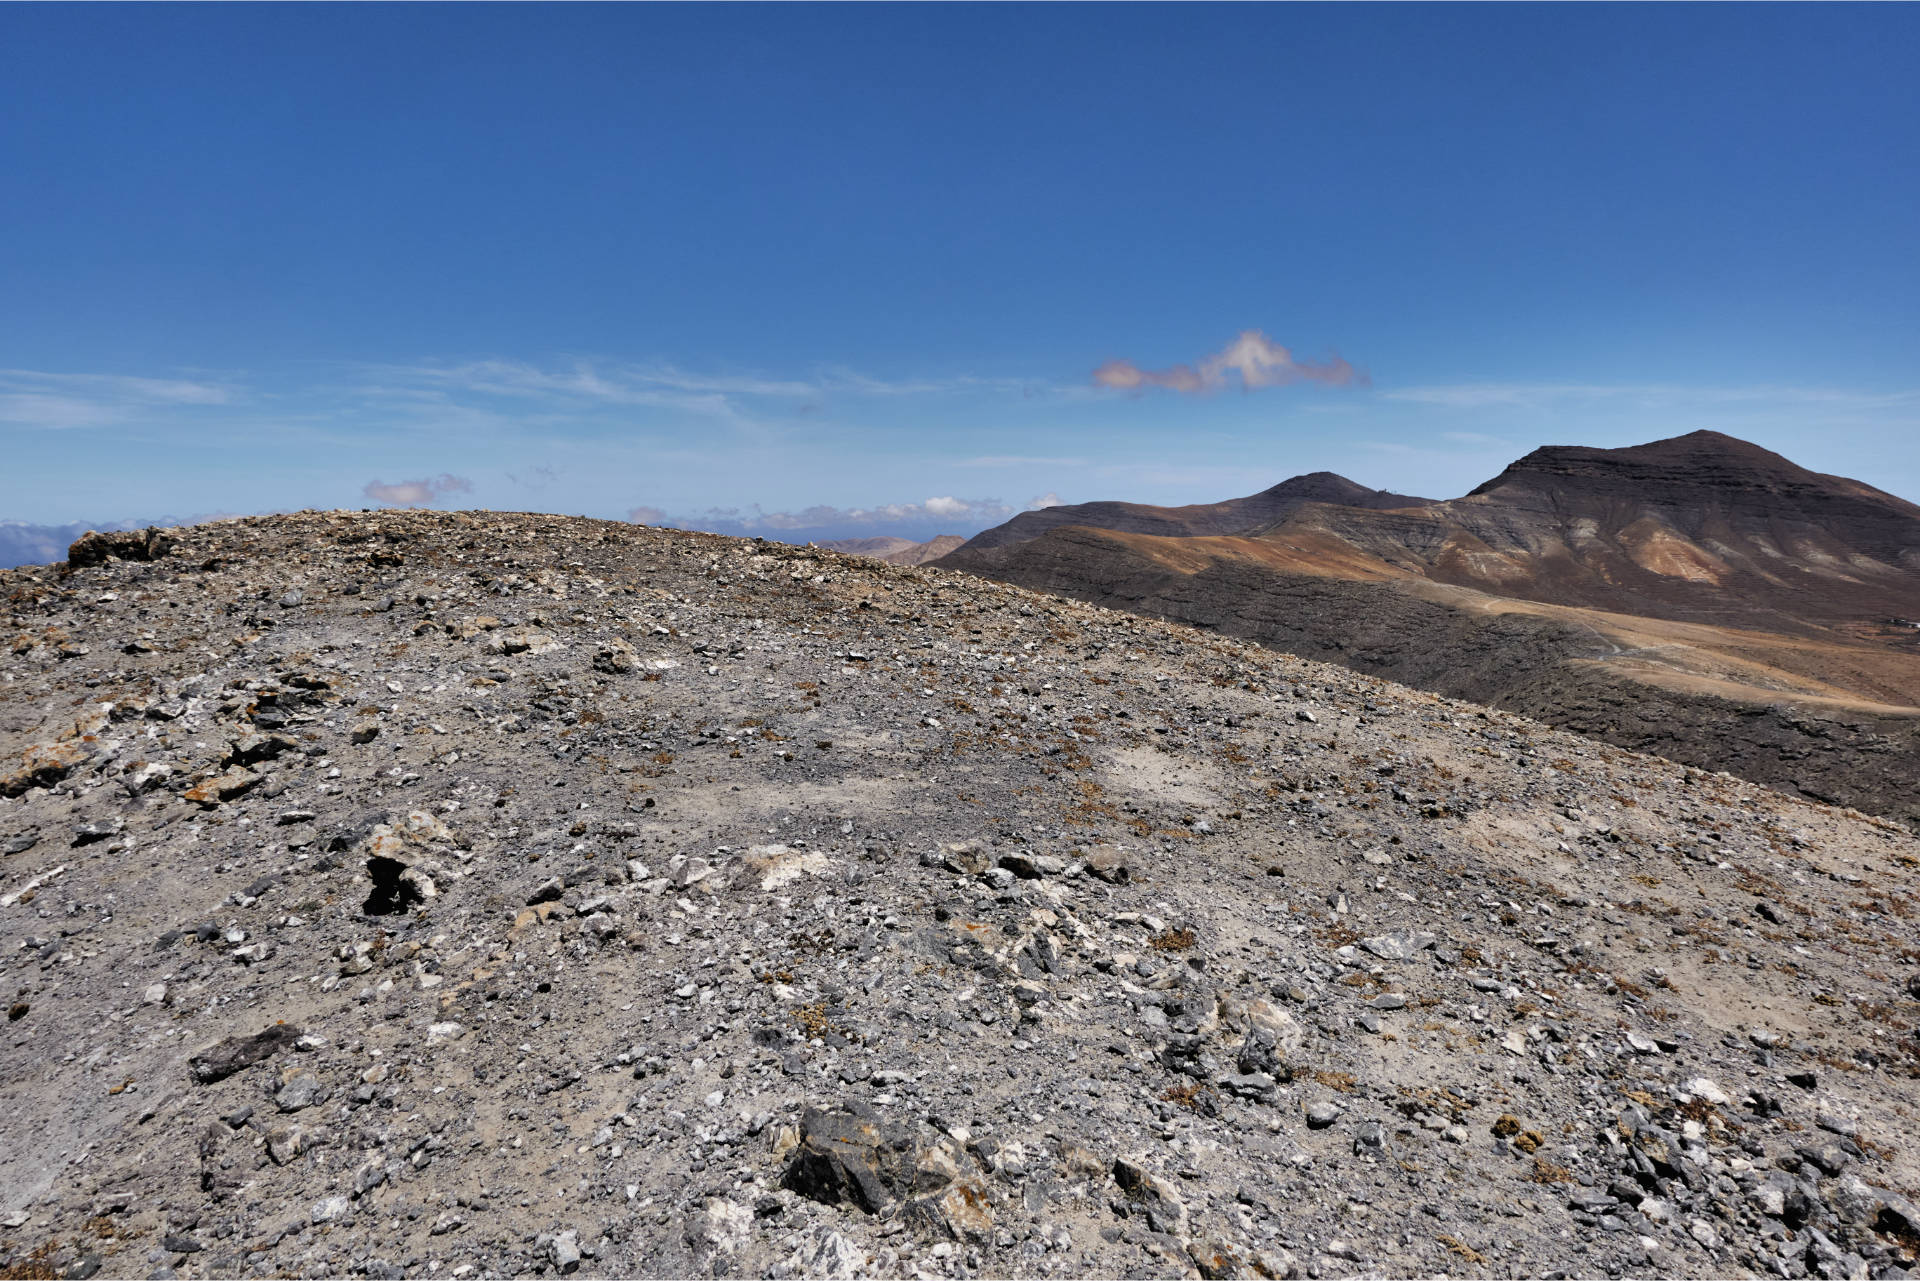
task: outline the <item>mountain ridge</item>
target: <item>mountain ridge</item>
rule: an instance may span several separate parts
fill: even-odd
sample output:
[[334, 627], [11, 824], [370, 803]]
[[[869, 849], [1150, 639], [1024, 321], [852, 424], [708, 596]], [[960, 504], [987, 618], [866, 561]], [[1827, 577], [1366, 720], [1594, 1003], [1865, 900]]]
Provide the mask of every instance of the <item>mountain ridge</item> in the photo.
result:
[[[1243, 536], [1173, 535], [1100, 526], [1101, 504], [1082, 505], [1083, 523], [1016, 540], [982, 536], [939, 563], [996, 578], [1228, 631], [1422, 686], [1586, 728], [1609, 741], [1664, 751], [1699, 765], [1739, 756], [1747, 778], [1920, 819], [1912, 768], [1884, 769], [1882, 743], [1917, 743], [1906, 708], [1920, 707], [1920, 631], [1899, 622], [1920, 610], [1920, 507], [1851, 479], [1815, 473], [1757, 446], [1709, 431], [1616, 450], [1561, 446], [1534, 450], [1460, 499], [1388, 508], [1308, 500]], [[1377, 641], [1395, 627], [1449, 638], [1436, 656]], [[1787, 732], [1744, 711], [1799, 699], [1806, 714]], [[1622, 712], [1638, 699], [1683, 719], [1672, 730]], [[1290, 599], [1296, 616], [1282, 619], [1262, 598]], [[1504, 657], [1490, 665], [1466, 657], [1490, 644]]]
[[1023, 541], [1064, 525], [1084, 524], [1172, 536], [1195, 536], [1244, 533], [1273, 522], [1306, 503], [1335, 500], [1346, 506], [1426, 506], [1431, 500], [1369, 489], [1333, 472], [1321, 471], [1290, 478], [1255, 494], [1218, 503], [1168, 507], [1110, 501], [1060, 505], [1020, 513], [1003, 524], [975, 535], [961, 546], [977, 550]]

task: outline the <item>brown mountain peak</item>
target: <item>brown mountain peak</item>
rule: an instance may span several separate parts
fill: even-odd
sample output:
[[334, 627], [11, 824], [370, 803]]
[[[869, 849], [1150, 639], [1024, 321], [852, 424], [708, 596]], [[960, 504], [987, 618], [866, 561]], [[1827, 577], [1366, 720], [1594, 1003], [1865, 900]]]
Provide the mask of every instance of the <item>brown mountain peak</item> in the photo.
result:
[[1509, 465], [1501, 474], [1470, 491], [1475, 496], [1518, 485], [1527, 487], [1617, 483], [1735, 487], [1784, 481], [1804, 485], [1826, 479], [1780, 455], [1752, 443], [1715, 431], [1705, 429], [1644, 444], [1613, 449], [1585, 446], [1541, 446]]

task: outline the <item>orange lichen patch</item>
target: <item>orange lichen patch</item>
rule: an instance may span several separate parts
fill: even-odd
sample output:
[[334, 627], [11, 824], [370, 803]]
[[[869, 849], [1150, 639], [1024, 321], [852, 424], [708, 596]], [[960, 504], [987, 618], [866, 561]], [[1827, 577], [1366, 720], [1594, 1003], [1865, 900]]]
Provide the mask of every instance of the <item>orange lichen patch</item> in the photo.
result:
[[1203, 1096], [1212, 1093], [1208, 1088], [1198, 1082], [1188, 1081], [1168, 1088], [1160, 1096], [1161, 1100], [1172, 1103], [1192, 1111], [1202, 1111], [1206, 1105], [1202, 1100]]
[[61, 780], [76, 767], [88, 759], [92, 752], [77, 743], [32, 744], [21, 754], [19, 767], [0, 776], [0, 796], [17, 796], [34, 787], [48, 787]]

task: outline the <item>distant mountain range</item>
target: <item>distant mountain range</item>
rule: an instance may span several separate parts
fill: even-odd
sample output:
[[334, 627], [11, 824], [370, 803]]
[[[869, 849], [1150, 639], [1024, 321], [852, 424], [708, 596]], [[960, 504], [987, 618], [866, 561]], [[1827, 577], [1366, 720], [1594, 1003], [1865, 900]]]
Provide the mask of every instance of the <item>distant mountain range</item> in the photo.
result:
[[927, 563], [958, 549], [967, 541], [959, 535], [941, 535], [924, 542], [899, 537], [881, 536], [829, 541], [820, 545], [836, 551], [865, 556], [898, 565], [915, 565]]
[[64, 560], [71, 542], [88, 530], [112, 531], [145, 527], [143, 522], [85, 523], [79, 522], [61, 525], [39, 525], [0, 519], [0, 568], [31, 564], [43, 564]]
[[1858, 481], [1810, 471], [1753, 444], [1704, 430], [1631, 448], [1550, 447], [1535, 450], [1462, 498], [1442, 502], [1379, 492], [1327, 472], [1295, 478], [1245, 499], [1175, 509], [1106, 501], [1025, 513], [972, 539], [938, 563], [1031, 587], [1218, 629], [1316, 658], [1553, 720], [1609, 740], [1823, 798], [1920, 819], [1920, 607], [1920, 506]]
[[965, 546], [974, 549], [1004, 546], [1036, 538], [1053, 529], [1077, 525], [1165, 537], [1192, 537], [1245, 534], [1262, 530], [1311, 505], [1323, 504], [1360, 509], [1388, 509], [1429, 505], [1431, 500], [1373, 490], [1331, 472], [1318, 472], [1292, 478], [1255, 495], [1213, 504], [1167, 507], [1111, 501], [1056, 506], [1025, 512], [966, 541]]

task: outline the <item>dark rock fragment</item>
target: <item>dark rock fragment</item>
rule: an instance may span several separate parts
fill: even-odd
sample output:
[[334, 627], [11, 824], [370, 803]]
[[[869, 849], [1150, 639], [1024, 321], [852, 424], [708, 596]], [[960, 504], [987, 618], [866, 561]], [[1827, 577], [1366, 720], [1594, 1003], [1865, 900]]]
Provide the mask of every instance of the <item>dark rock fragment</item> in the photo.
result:
[[123, 831], [125, 827], [125, 820], [118, 818], [91, 822], [77, 826], [74, 832], [72, 844], [77, 847], [91, 844], [109, 839]]
[[896, 1199], [883, 1174], [897, 1165], [899, 1149], [910, 1146], [910, 1141], [894, 1127], [846, 1113], [835, 1113], [809, 1108], [803, 1116], [800, 1144], [790, 1159], [782, 1186], [823, 1204], [848, 1203], [869, 1214], [879, 1215], [892, 1208]]
[[190, 1059], [189, 1065], [197, 1081], [208, 1084], [224, 1079], [291, 1046], [302, 1035], [299, 1028], [283, 1023], [274, 1025], [250, 1037], [230, 1037]]

